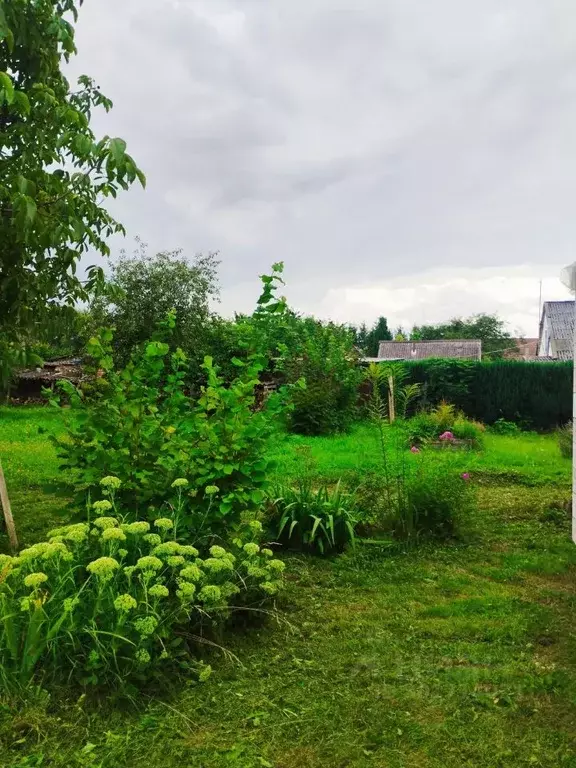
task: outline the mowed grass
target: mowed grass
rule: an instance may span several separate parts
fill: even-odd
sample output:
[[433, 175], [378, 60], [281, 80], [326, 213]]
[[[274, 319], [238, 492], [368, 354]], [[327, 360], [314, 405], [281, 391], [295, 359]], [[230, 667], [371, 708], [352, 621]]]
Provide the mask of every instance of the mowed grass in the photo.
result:
[[[478, 451], [471, 450], [451, 452], [449, 458], [451, 467], [457, 471], [466, 471], [476, 475], [477, 479], [504, 481], [511, 479], [529, 485], [537, 485], [553, 483], [564, 485], [570, 483], [571, 463], [561, 457], [556, 436], [531, 433], [520, 433], [515, 436], [500, 436], [487, 432], [484, 436], [484, 450]], [[339, 479], [383, 470], [378, 438], [374, 428], [369, 424], [360, 424], [349, 434], [333, 437], [310, 438], [292, 435], [279, 444], [274, 454], [277, 466], [276, 476], [280, 483], [285, 478], [296, 478], [304, 471], [321, 481], [335, 482]], [[406, 455], [403, 438], [399, 430], [389, 429], [385, 433], [392, 465], [398, 459], [398, 449], [402, 449], [402, 460], [416, 462], [421, 461], [423, 457]], [[446, 451], [428, 450], [424, 460], [442, 462], [446, 460]]]
[[[56, 409], [33, 407], [0, 407], [0, 455], [12, 508], [21, 544], [25, 545], [37, 540], [46, 530], [61, 523], [67, 516], [66, 508], [68, 491], [65, 484], [66, 478], [60, 470], [55, 450], [47, 436], [51, 434], [58, 434], [62, 429], [62, 416]], [[0, 535], [0, 552], [6, 544], [5, 537]]]
[[[68, 693], [39, 694], [26, 704], [5, 700], [0, 706], [0, 765], [12, 768], [35, 766], [97, 768], [168, 768], [193, 767], [356, 768], [493, 768], [525, 766], [576, 766], [576, 548], [570, 540], [568, 515], [546, 513], [550, 507], [569, 498], [569, 463], [559, 457], [552, 437], [489, 437], [484, 453], [455, 458], [456, 462], [476, 459], [481, 511], [475, 536], [464, 543], [402, 551], [365, 543], [335, 559], [288, 556], [288, 589], [281, 602], [279, 620], [229, 633], [221, 640], [234, 659], [216, 650], [204, 650], [215, 672], [204, 684], [176, 682], [168, 693], [149, 692], [134, 704], [93, 700]], [[306, 471], [329, 483], [341, 475], [378, 467], [370, 429], [362, 426], [349, 436], [329, 439], [291, 439], [277, 452], [279, 476], [286, 480]], [[50, 412], [29, 411], [28, 432], [20, 410], [18, 431], [0, 426], [0, 453], [13, 487], [18, 479], [41, 500], [44, 484], [59, 481], [54, 456], [31, 426]], [[48, 468], [34, 472], [29, 456], [44, 451]], [[18, 446], [12, 458], [5, 453], [6, 443]], [[26, 485], [31, 475], [43, 481]], [[37, 452], [25, 449], [38, 441]]]

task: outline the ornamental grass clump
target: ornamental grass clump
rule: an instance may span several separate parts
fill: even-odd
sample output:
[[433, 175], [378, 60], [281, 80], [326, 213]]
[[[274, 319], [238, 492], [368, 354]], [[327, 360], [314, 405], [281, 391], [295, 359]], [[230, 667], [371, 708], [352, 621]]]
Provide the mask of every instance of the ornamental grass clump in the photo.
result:
[[[269, 521], [272, 533], [279, 543], [289, 548], [323, 555], [341, 551], [348, 545], [355, 546], [355, 526], [358, 519], [353, 497], [341, 488], [338, 482], [334, 488], [324, 486], [314, 489], [309, 479], [302, 479], [296, 487], [278, 487], [269, 505]], [[256, 545], [246, 544], [245, 551]]]
[[173, 539], [173, 521], [165, 516], [149, 523], [143, 522], [124, 523], [117, 511], [115, 515], [98, 516], [90, 522], [65, 526], [51, 531], [46, 542], [37, 543], [13, 557], [0, 554], [0, 684], [7, 688], [72, 680], [82, 685], [115, 687], [146, 683], [166, 667], [189, 669], [194, 662], [194, 644], [190, 639], [225, 621], [234, 609], [261, 606], [281, 589], [284, 564], [257, 543], [262, 526], [253, 520], [229, 547], [215, 545], [205, 551]]

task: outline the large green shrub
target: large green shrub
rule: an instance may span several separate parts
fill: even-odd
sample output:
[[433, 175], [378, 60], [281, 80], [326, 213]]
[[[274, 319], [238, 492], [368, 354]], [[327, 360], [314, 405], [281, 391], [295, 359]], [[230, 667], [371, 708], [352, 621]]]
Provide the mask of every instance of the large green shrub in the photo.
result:
[[244, 534], [226, 548], [217, 545], [202, 551], [190, 544], [181, 544], [174, 536], [175, 517], [168, 513], [152, 522], [124, 520], [115, 508], [114, 491], [120, 484], [117, 478], [109, 477], [101, 481], [109, 498], [93, 503], [93, 520], [58, 528], [48, 534], [48, 540], [21, 551], [15, 558], [0, 554], [0, 677], [4, 687], [73, 679], [84, 685], [113, 686], [146, 682], [164, 666], [189, 666], [194, 659], [192, 639], [203, 625], [221, 622], [230, 614], [230, 606], [257, 605], [274, 595], [281, 586], [284, 565], [254, 541], [262, 527], [257, 521], [245, 527]]
[[358, 389], [362, 377], [353, 343], [353, 335], [349, 329], [330, 323], [324, 324], [311, 318], [302, 319], [296, 318], [294, 323], [291, 345], [287, 348], [281, 369], [286, 380], [293, 383], [301, 380], [305, 381], [305, 387], [295, 388], [292, 395], [292, 409], [289, 422], [291, 431], [301, 434], [314, 435], [330, 434], [348, 429], [358, 414]]
[[[67, 429], [63, 436], [55, 439], [59, 454], [81, 494], [94, 490], [103, 475], [115, 475], [122, 481], [121, 492], [135, 518], [151, 516], [173, 496], [172, 483], [176, 478], [185, 477], [190, 481], [186, 522], [192, 533], [221, 534], [238, 524], [243, 514], [259, 509], [265, 496], [270, 470], [270, 442], [283, 415], [286, 391], [282, 389], [259, 402], [259, 377], [267, 364], [267, 357], [256, 350], [249, 353], [245, 360], [234, 360], [237, 376], [227, 385], [208, 356], [203, 365], [207, 382], [196, 399], [191, 398], [186, 388], [187, 358], [181, 350], [170, 353], [168, 343], [162, 340], [162, 334], [171, 330], [175, 319], [170, 315], [165, 328], [151, 342], [135, 351], [124, 369], [116, 369], [112, 353], [112, 331], [106, 330], [90, 340], [88, 350], [92, 359], [88, 384], [76, 387], [68, 383], [62, 383]], [[261, 313], [266, 314], [268, 304], [262, 304]]]
[[572, 402], [572, 364], [568, 362], [533, 362], [509, 361], [481, 362], [433, 359], [406, 363], [412, 381], [422, 384], [422, 396], [415, 404], [415, 410], [436, 405], [443, 400], [448, 400], [469, 417], [487, 424], [492, 424], [501, 419], [522, 424], [530, 428], [546, 430], [564, 424], [571, 418]]

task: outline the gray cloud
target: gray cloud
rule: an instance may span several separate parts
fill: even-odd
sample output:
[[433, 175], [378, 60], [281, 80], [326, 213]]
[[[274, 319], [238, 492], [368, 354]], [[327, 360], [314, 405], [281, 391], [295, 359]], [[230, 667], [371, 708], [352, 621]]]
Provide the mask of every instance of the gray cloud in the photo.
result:
[[72, 73], [89, 72], [115, 101], [113, 112], [94, 121], [97, 131], [123, 136], [149, 179], [146, 193], [133, 191], [119, 199], [115, 211], [129, 229], [160, 249], [181, 245], [188, 251], [220, 249], [226, 300], [241, 305], [251, 292], [245, 285], [274, 260], [285, 259], [293, 303], [309, 311], [326, 306], [326, 297], [348, 286], [414, 279], [431, 269], [560, 264], [573, 260], [576, 225], [572, 210], [576, 189], [576, 7], [568, 0], [435, 0], [359, 0], [353, 4], [327, 0], [122, 0], [88, 0], [81, 10], [77, 33], [79, 55], [71, 66]]

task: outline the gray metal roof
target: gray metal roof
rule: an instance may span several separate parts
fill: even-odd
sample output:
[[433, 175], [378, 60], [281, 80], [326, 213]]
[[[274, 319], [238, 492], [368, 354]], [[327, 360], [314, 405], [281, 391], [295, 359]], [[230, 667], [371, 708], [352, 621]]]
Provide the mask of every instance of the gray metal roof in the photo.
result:
[[379, 345], [378, 358], [382, 360], [419, 360], [429, 358], [456, 358], [477, 360], [481, 359], [481, 340], [435, 340], [433, 341], [381, 341]]
[[572, 299], [568, 301], [548, 301], [544, 303], [543, 310], [543, 316], [547, 317], [550, 323], [551, 335], [555, 340], [562, 340], [571, 341], [574, 335], [575, 313], [575, 303]]

